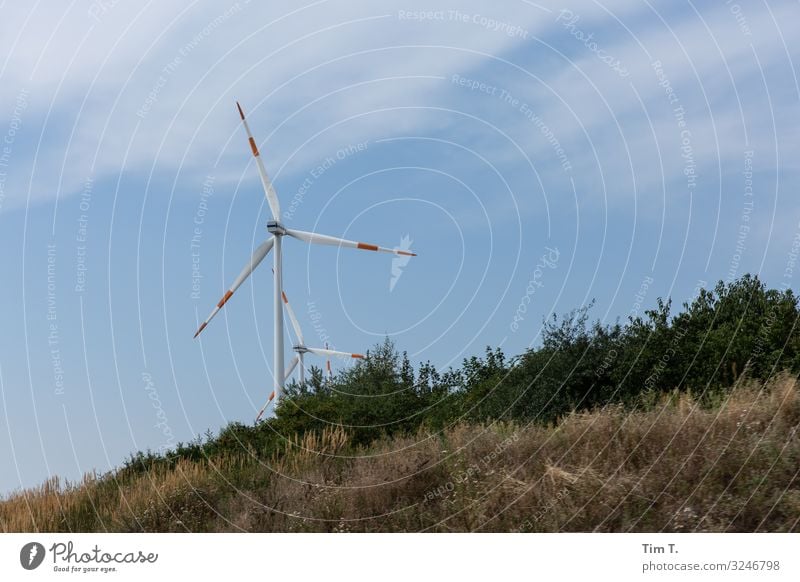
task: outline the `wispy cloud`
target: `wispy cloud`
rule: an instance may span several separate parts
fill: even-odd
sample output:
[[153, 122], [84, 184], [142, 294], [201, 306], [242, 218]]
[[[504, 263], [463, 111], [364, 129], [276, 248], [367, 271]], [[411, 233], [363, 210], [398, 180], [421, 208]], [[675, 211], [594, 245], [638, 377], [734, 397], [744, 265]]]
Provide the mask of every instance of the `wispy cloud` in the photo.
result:
[[[248, 107], [260, 140], [267, 141], [271, 167], [281, 167], [297, 149], [292, 163], [296, 168], [340, 146], [344, 141], [336, 126], [347, 120], [347, 141], [407, 130], [424, 121], [435, 123], [435, 114], [427, 110], [437, 77], [479, 65], [484, 55], [504, 53], [516, 39], [488, 28], [481, 20], [464, 22], [448, 15], [454, 9], [471, 16], [487, 13], [484, 3], [443, 3], [444, 20], [429, 20], [408, 16], [430, 8], [425, 2], [404, 2], [377, 6], [373, 3], [315, 2], [300, 6], [288, 1], [263, 5], [242, 0], [225, 4], [202, 2], [184, 10], [152, 3], [140, 8], [126, 3], [103, 3], [104, 9], [79, 6], [31, 13], [19, 6], [4, 19], [4, 48], [8, 57], [2, 75], [5, 87], [28, 87], [32, 97], [25, 128], [35, 155], [17, 160], [18, 196], [6, 205], [25, 202], [20, 193], [31, 180], [31, 199], [36, 202], [77, 192], [87, 177], [130, 171], [197, 171], [221, 160], [220, 175], [240, 175], [245, 160], [232, 102], [237, 97]], [[511, 9], [493, 8], [493, 21], [520, 23]], [[533, 9], [521, 24], [532, 31], [545, 11]], [[13, 30], [25, 37], [20, 44]], [[13, 97], [5, 94], [3, 106]]]

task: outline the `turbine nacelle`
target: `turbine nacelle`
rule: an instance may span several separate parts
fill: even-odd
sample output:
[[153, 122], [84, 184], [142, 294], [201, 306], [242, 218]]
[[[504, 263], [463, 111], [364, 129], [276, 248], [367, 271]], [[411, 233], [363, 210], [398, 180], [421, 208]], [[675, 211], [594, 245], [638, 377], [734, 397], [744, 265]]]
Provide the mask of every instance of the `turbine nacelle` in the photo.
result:
[[287, 234], [287, 230], [279, 221], [275, 220], [267, 221], [267, 231], [275, 236], [283, 236]]

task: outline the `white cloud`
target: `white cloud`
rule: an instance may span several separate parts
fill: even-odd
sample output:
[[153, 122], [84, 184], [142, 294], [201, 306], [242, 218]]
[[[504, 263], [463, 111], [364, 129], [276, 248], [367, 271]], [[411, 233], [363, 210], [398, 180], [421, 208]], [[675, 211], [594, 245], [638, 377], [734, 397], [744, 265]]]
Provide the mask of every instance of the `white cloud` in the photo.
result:
[[[504, 52], [516, 39], [491, 28], [489, 20], [461, 22], [448, 11], [456, 9], [467, 15], [491, 15], [498, 23], [513, 22], [533, 31], [544, 11], [529, 7], [522, 14], [507, 7], [473, 3], [443, 2], [438, 9], [445, 19], [415, 20], [407, 14], [428, 8], [428, 3], [313, 2], [303, 8], [287, 1], [264, 5], [242, 1], [223, 5], [201, 1], [185, 11], [153, 3], [141, 8], [122, 1], [90, 16], [84, 3], [70, 11], [37, 11], [30, 19], [22, 7], [4, 21], [4, 43], [10, 57], [2, 74], [4, 87], [29, 87], [32, 98], [25, 125], [30, 150], [15, 158], [17, 196], [8, 198], [6, 206], [23, 203], [28, 177], [32, 176], [31, 200], [43, 201], [77, 192], [88, 175], [98, 177], [128, 170], [173, 170], [179, 166], [202, 171], [218, 156], [242, 169], [248, 158], [232, 101], [239, 97], [248, 108], [258, 140], [266, 140], [270, 132], [309, 102], [327, 96], [286, 123], [278, 146], [270, 139], [270, 168], [277, 167], [310, 136], [346, 118], [375, 110], [426, 104], [433, 81], [409, 76], [442, 76], [480, 64], [482, 57], [470, 50], [492, 54]], [[318, 159], [335, 146], [436, 119], [422, 110], [403, 109], [368, 117], [348, 125], [348, 138], [334, 131], [326, 132], [305, 147], [295, 165]], [[13, 30], [20, 30], [20, 41], [13, 45]], [[5, 107], [13, 97], [9, 92], [2, 97]], [[217, 169], [222, 174], [231, 174], [231, 167]]]
[[[629, 75], [623, 79], [560, 25], [547, 38], [570, 58], [570, 67], [562, 65], [546, 73], [537, 70], [541, 83], [519, 73], [503, 76], [511, 92], [525, 99], [552, 130], [568, 152], [572, 163], [591, 184], [600, 168], [609, 176], [622, 177], [631, 184], [631, 166], [627, 155], [634, 157], [633, 171], [639, 186], [659, 198], [658, 186], [661, 181], [659, 162], [663, 163], [667, 181], [681, 174], [684, 166], [680, 150], [680, 130], [672, 110], [677, 104], [685, 107], [687, 126], [691, 131], [693, 152], [698, 163], [715, 172], [718, 164], [739, 166], [746, 147], [762, 152], [760, 163], [776, 165], [773, 153], [777, 139], [780, 151], [795, 151], [798, 132], [785, 126], [773, 127], [773, 119], [786, 119], [796, 111], [797, 96], [783, 45], [777, 42], [773, 16], [765, 11], [753, 11], [747, 18], [753, 37], [740, 35], [737, 22], [723, 4], [703, 15], [705, 23], [692, 13], [682, 12], [679, 19], [669, 19], [670, 29], [656, 20], [645, 6], [625, 24], [638, 33], [636, 39], [609, 28], [609, 22], [582, 17], [578, 24], [585, 35], [591, 34], [604, 51], [621, 59]], [[543, 156], [552, 163], [551, 145], [527, 124], [504, 123], [512, 129], [536, 158]], [[671, 106], [651, 63], [658, 59], [680, 102]], [[790, 22], [797, 8], [784, 4], [772, 11], [777, 22]], [[783, 155], [782, 169], [797, 169], [798, 159]], [[551, 163], [548, 170], [557, 177], [561, 168]], [[508, 109], [507, 119], [519, 118], [519, 113]], [[765, 90], [762, 72], [766, 73], [769, 93]], [[630, 193], [630, 189], [616, 191], [617, 196]]]
[[[630, 76], [622, 78], [548, 12], [521, 2], [495, 6], [483, 1], [462, 3], [322, 1], [300, 6], [286, 1], [262, 5], [243, 1], [227, 4], [197, 3], [187, 10], [152, 4], [143, 9], [121, 2], [91, 18], [85, 4], [69, 12], [39, 11], [30, 18], [20, 7], [3, 22], [2, 46], [10, 56], [2, 73], [5, 89], [1, 104], [7, 108], [16, 94], [9, 87], [29, 87], [31, 106], [24, 119], [30, 150], [19, 149], [14, 160], [17, 195], [6, 198], [5, 207], [23, 203], [28, 177], [32, 176], [32, 201], [45, 201], [79, 191], [87, 175], [97, 178], [122, 171], [184, 172], [255, 181], [232, 101], [237, 98], [245, 104], [258, 140], [265, 143], [271, 173], [301, 171], [346, 144], [397, 134], [440, 131], [463, 143], [482, 139], [469, 124], [425, 106], [471, 108], [447, 80], [454, 72], [502, 80], [503, 86], [534, 107], [568, 152], [576, 179], [596, 186], [602, 169], [611, 196], [624, 201], [633, 181], [625, 145], [631, 153], [638, 188], [660, 201], [661, 162], [668, 181], [683, 170], [675, 121], [650, 63], [657, 57], [688, 111], [697, 163], [739, 162], [743, 147], [741, 117], [726, 65], [736, 82], [753, 148], [768, 152], [775, 142], [757, 62], [768, 69], [785, 58], [783, 45], [775, 42], [773, 16], [762, 10], [746, 14], [753, 36], [745, 39], [725, 5], [703, 13], [705, 24], [691, 12], [669, 17], [667, 29], [646, 5], [627, 2], [572, 4], [582, 32], [594, 34], [600, 47], [623, 63]], [[476, 112], [519, 141], [541, 171], [557, 182], [565, 178], [546, 139], [510, 107], [484, 100]], [[775, 116], [784, 119], [797, 97], [790, 90], [780, 93], [771, 87]], [[492, 151], [493, 161], [523, 164], [518, 152], [510, 146]], [[774, 11], [777, 22], [789, 22], [793, 7], [781, 4]], [[539, 77], [539, 81], [492, 57], [509, 60]], [[797, 145], [797, 133], [782, 129], [780, 139]], [[630, 84], [634, 85], [646, 106], [649, 123]], [[568, 55], [570, 67], [557, 57], [554, 49]], [[413, 19], [414, 12], [428, 10], [427, 19]], [[638, 36], [631, 39], [614, 16]], [[798, 163], [784, 155], [782, 163]]]

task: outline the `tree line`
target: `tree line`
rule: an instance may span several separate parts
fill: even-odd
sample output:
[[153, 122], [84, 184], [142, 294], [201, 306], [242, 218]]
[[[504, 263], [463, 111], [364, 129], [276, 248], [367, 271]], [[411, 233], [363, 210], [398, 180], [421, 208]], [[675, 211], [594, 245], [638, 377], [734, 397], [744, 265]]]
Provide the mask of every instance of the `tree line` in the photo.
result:
[[312, 368], [306, 383], [291, 382], [273, 417], [255, 426], [232, 422], [215, 437], [208, 435], [162, 455], [141, 452], [130, 458], [125, 468], [137, 471], [156, 463], [171, 462], [179, 458], [201, 458], [232, 450], [252, 449], [256, 454], [272, 454], [282, 451], [288, 438], [335, 425], [343, 426], [355, 446], [370, 444], [379, 438], [426, 429], [437, 431], [462, 422], [484, 423], [498, 420], [550, 424], [567, 414], [615, 403], [631, 408], [646, 407], [659, 399], [663, 393], [691, 391], [702, 402], [712, 403], [743, 378], [765, 380], [782, 371], [800, 373], [800, 335], [798, 331], [798, 299], [791, 290], [768, 289], [756, 276], [746, 275], [730, 283], [719, 282], [713, 290], [701, 289], [696, 297], [674, 313], [671, 300], [658, 299], [655, 308], [612, 325], [590, 320], [591, 304], [543, 322], [540, 345], [510, 358], [498, 348], [487, 347], [484, 356], [466, 358], [460, 367], [440, 370], [428, 361], [413, 367], [406, 353], [399, 353], [388, 339], [369, 352], [366, 359], [326, 380], [321, 369]]

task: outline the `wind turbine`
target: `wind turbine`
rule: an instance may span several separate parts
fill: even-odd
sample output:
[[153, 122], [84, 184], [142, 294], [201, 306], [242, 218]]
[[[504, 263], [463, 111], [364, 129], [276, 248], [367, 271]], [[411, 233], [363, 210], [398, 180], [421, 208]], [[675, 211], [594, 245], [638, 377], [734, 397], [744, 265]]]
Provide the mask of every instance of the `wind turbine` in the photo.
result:
[[[240, 104], [236, 102], [237, 108], [249, 142], [273, 219], [267, 222], [267, 230], [272, 236], [257, 247], [250, 260], [207, 318], [199, 327], [194, 336], [196, 338], [223, 307], [234, 293], [274, 247], [274, 389], [266, 404], [274, 399], [276, 403], [280, 398], [287, 375], [284, 366], [284, 336], [283, 303], [288, 303], [283, 292], [282, 275], [282, 238], [287, 235], [306, 243], [335, 246], [395, 254], [405, 256], [417, 256], [413, 252], [397, 249], [392, 249], [366, 243], [353, 241], [316, 233], [286, 228], [280, 221], [280, 207], [277, 195], [265, 168], [258, 149]], [[303, 345], [299, 345], [300, 350], [290, 366], [289, 373], [301, 361], [303, 353], [309, 352], [321, 355], [339, 355], [344, 353], [318, 348], [308, 348]], [[291, 311], [290, 317], [294, 326], [296, 319]], [[295, 330], [300, 329], [298, 324]]]
[[[297, 353], [289, 364], [284, 377], [284, 382], [290, 378], [293, 371], [299, 364], [299, 379], [301, 386], [304, 382], [304, 374], [305, 370], [304, 361], [304, 354], [309, 353], [328, 357], [326, 364], [329, 380], [332, 376], [330, 361], [329, 357], [334, 356], [357, 359], [364, 359], [365, 355], [333, 350], [328, 349], [327, 341], [324, 349], [311, 347], [306, 346], [298, 320], [289, 302], [285, 292], [282, 292], [282, 299], [284, 303], [297, 339], [297, 343], [291, 348]], [[274, 390], [260, 410], [256, 418], [256, 422], [258, 422], [275, 395]]]

